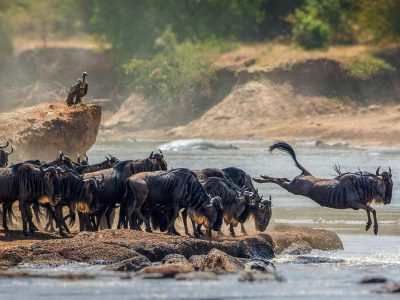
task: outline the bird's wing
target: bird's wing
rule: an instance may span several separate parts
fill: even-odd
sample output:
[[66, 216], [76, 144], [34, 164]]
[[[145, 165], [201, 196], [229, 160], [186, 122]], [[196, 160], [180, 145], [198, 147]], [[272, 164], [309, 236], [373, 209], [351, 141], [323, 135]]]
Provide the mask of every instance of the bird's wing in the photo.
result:
[[88, 85], [86, 82], [85, 85], [84, 96], [87, 94], [88, 90]]

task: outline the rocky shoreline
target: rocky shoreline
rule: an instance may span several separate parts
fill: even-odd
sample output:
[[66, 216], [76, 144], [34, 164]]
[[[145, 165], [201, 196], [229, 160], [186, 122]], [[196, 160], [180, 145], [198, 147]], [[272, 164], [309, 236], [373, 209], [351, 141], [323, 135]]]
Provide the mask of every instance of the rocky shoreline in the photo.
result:
[[[270, 272], [271, 268], [268, 261], [276, 255], [285, 251], [295, 254], [309, 252], [313, 249], [330, 250], [338, 250], [343, 249], [342, 242], [336, 234], [330, 231], [313, 229], [304, 227], [278, 226], [277, 228], [258, 235], [220, 240], [208, 240], [179, 236], [170, 236], [163, 233], [148, 233], [140, 231], [126, 230], [104, 230], [97, 232], [82, 232], [70, 239], [56, 239], [34, 242], [30, 245], [11, 247], [0, 249], [0, 267], [7, 268], [27, 264], [39, 267], [56, 266], [72, 263], [86, 263], [90, 265], [104, 265], [105, 270], [112, 271], [138, 271], [139, 275], [146, 277], [171, 277], [196, 271], [218, 273], [234, 273], [243, 270], [257, 270], [262, 269]], [[243, 275], [246, 281], [254, 279], [254, 273]], [[202, 272], [199, 276], [205, 276]]]

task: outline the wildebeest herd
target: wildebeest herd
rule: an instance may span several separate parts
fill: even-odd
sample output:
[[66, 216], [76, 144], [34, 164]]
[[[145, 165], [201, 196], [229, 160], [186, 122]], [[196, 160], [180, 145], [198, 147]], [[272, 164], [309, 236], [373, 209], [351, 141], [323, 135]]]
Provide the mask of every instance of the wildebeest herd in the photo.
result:
[[[232, 167], [222, 169], [210, 168], [199, 170], [191, 170], [183, 168], [167, 170], [167, 163], [161, 150], [143, 159], [122, 161], [111, 155], [106, 156], [106, 161], [91, 165], [87, 156], [82, 160], [79, 155], [76, 162], [61, 152], [58, 158], [53, 161], [30, 160], [7, 167], [8, 155], [12, 152], [4, 149], [9, 146], [9, 142], [4, 146], [0, 146], [0, 201], [2, 205], [3, 227], [6, 235], [9, 231], [7, 221], [12, 219], [14, 202], [18, 201], [24, 235], [34, 234], [37, 228], [33, 221], [33, 216], [39, 221], [41, 217], [47, 217], [46, 228], [54, 230], [54, 225], [58, 228], [59, 234], [63, 236], [70, 231], [69, 227], [78, 219], [80, 230], [98, 230], [101, 219], [104, 215], [108, 228], [112, 228], [112, 212], [119, 206], [118, 228], [144, 229], [149, 232], [156, 229], [169, 234], [179, 234], [175, 228], [175, 222], [181, 213], [186, 235], [190, 235], [187, 223], [188, 216], [192, 226], [193, 236], [198, 237], [204, 234], [211, 239], [211, 231], [218, 231], [220, 235], [223, 221], [229, 226], [230, 235], [235, 236], [234, 228], [240, 223], [242, 233], [246, 234], [244, 223], [250, 219], [254, 220], [256, 230], [265, 231], [272, 215], [271, 198], [263, 199], [253, 185], [251, 176], [241, 169]], [[339, 174], [335, 179], [322, 179], [314, 177], [297, 161], [295, 153], [291, 146], [284, 142], [275, 142], [269, 150], [279, 149], [290, 154], [302, 173], [291, 181], [285, 178], [276, 178], [265, 176], [253, 180], [259, 183], [275, 183], [294, 194], [309, 197], [322, 206], [341, 209], [348, 208], [366, 210], [368, 218], [367, 231], [372, 224], [370, 215], [371, 211], [374, 218], [374, 234], [378, 232], [376, 212], [370, 205], [373, 201], [388, 204], [391, 200], [393, 185], [391, 171], [379, 173], [379, 167], [375, 174], [365, 172], [341, 173], [340, 168], [336, 168]]]

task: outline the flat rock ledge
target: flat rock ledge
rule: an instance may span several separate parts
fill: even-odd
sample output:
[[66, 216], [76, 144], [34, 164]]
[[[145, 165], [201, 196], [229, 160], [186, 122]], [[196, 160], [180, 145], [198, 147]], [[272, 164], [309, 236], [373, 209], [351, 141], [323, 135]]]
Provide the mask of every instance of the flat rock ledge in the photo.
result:
[[[14, 148], [14, 153], [11, 154], [9, 160], [15, 163], [24, 160], [31, 159], [52, 160], [58, 157], [59, 150], [63, 150], [64, 154], [69, 155], [75, 158], [77, 153], [86, 153], [95, 142], [101, 120], [101, 107], [96, 105], [88, 104], [83, 104], [71, 107], [64, 104], [56, 103], [51, 104], [47, 103], [21, 109], [11, 112], [0, 114], [0, 143], [4, 144], [8, 139]], [[66, 149], [66, 141], [68, 141], [68, 146]]]
[[212, 240], [212, 241], [179, 236], [171, 236], [164, 233], [149, 233], [125, 229], [117, 230], [104, 230], [97, 232], [81, 232], [72, 238], [64, 239], [57, 239], [35, 242], [27, 246], [8, 247], [0, 250], [0, 267], [11, 267], [23, 264], [31, 264], [39, 266], [55, 266], [70, 263], [81, 263], [106, 265], [106, 269], [112, 271], [140, 271], [147, 274], [160, 272], [183, 273], [194, 271], [212, 271], [216, 273], [235, 272], [242, 268], [247, 261], [252, 260], [266, 261], [288, 248], [306, 244], [313, 249], [330, 250], [344, 249], [342, 243], [335, 233], [325, 230], [316, 230], [304, 227], [280, 226], [273, 230], [253, 236], [228, 239], [221, 241]]

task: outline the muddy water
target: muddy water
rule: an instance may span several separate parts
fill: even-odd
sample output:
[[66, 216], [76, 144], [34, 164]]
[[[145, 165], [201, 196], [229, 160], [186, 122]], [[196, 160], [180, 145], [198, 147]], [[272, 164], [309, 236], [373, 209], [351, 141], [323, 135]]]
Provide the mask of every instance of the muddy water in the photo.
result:
[[[323, 209], [306, 198], [291, 195], [275, 185], [256, 185], [265, 196], [271, 194], [273, 199], [273, 217], [271, 225], [285, 223], [330, 229], [338, 233], [343, 241], [345, 250], [333, 252], [316, 251], [304, 256], [278, 256], [274, 261], [280, 274], [286, 278], [286, 282], [238, 283], [238, 275], [221, 276], [215, 281], [193, 281], [122, 279], [118, 275], [102, 271], [100, 266], [71, 265], [55, 268], [36, 269], [29, 266], [20, 267], [30, 272], [44, 272], [48, 274], [73, 273], [87, 273], [97, 275], [95, 280], [70, 281], [47, 279], [0, 279], [0, 299], [44, 299], [48, 298], [67, 299], [105, 299], [111, 297], [121, 299], [261, 299], [271, 298], [282, 299], [302, 298], [307, 299], [377, 299], [383, 296], [372, 292], [380, 285], [359, 285], [359, 280], [366, 275], [382, 275], [400, 282], [400, 192], [399, 188], [400, 168], [400, 149], [390, 148], [334, 147], [317, 147], [306, 143], [295, 145], [299, 161], [312, 173], [321, 177], [331, 177], [334, 173], [332, 166], [336, 163], [340, 163], [343, 170], [355, 171], [358, 167], [363, 170], [373, 171], [380, 165], [385, 168], [390, 165], [393, 171], [394, 183], [393, 203], [389, 205], [377, 207], [380, 230], [378, 237], [364, 230], [367, 215], [360, 211]], [[174, 148], [164, 152], [169, 165], [174, 168], [183, 167], [194, 169], [209, 167], [219, 167], [236, 166], [244, 169], [254, 176], [261, 174], [291, 178], [299, 174], [287, 155], [278, 153], [269, 154], [266, 147], [269, 143], [261, 142], [232, 141], [239, 149], [227, 145], [225, 149], [192, 149], [187, 146]], [[104, 153], [119, 153], [120, 159], [139, 158], [144, 157], [164, 143], [163, 141], [114, 141], [100, 140], [88, 154], [92, 162], [100, 160]], [[398, 299], [390, 294], [389, 299]], [[224, 148], [223, 144], [215, 148]]]

